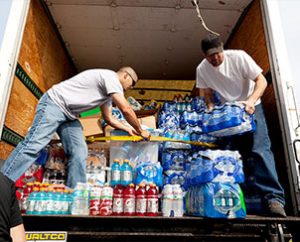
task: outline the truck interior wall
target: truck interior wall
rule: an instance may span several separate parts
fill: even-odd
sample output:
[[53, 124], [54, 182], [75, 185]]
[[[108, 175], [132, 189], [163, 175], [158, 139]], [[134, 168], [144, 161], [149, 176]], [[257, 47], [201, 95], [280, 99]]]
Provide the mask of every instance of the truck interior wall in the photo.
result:
[[[227, 48], [232, 49], [242, 49], [249, 53], [263, 70], [263, 73], [266, 77], [268, 81], [268, 86], [262, 98], [262, 102], [265, 112], [270, 137], [272, 144], [272, 149], [274, 153], [278, 175], [281, 183], [284, 188], [288, 205], [291, 203], [289, 195], [290, 191], [287, 173], [285, 172], [287, 168], [284, 153], [280, 125], [276, 106], [275, 95], [272, 82], [272, 78], [270, 74], [270, 66], [268, 56], [268, 52], [264, 30], [260, 1], [261, 0], [254, 0], [241, 22], [238, 25], [227, 43]], [[288, 209], [293, 207], [291, 206], [286, 206], [288, 212], [293, 211]]]
[[[14, 136], [24, 137], [33, 120], [36, 106], [38, 102], [39, 96], [56, 83], [69, 77], [75, 73], [75, 69], [60, 41], [54, 27], [50, 21], [44, 8], [39, 0], [32, 0], [30, 6], [18, 60], [18, 65], [23, 69], [25, 74], [28, 76], [27, 81], [28, 85], [24, 85], [24, 81], [16, 75], [15, 75], [5, 120], [4, 133], [10, 132], [7, 136], [13, 139]], [[5, 140], [2, 136], [0, 143], [0, 159], [6, 159], [13, 149], [15, 144], [9, 140]], [[40, 95], [36, 95], [35, 90], [39, 90]]]

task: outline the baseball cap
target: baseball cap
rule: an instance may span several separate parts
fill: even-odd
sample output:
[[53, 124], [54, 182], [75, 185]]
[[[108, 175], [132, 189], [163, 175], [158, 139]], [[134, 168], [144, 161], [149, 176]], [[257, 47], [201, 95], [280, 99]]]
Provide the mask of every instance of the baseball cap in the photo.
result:
[[203, 39], [202, 38], [201, 45], [202, 51], [206, 54], [204, 55], [209, 55], [221, 52], [223, 51], [223, 43], [219, 37], [215, 35], [208, 35], [208, 36]]

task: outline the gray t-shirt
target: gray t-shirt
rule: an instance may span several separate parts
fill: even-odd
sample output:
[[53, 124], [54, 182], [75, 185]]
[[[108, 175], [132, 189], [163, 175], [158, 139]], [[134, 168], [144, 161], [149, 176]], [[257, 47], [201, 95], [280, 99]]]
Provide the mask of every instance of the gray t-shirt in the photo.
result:
[[117, 76], [117, 73], [113, 71], [105, 69], [92, 69], [81, 72], [73, 77], [55, 85], [47, 92], [52, 100], [58, 105], [69, 118], [74, 119], [78, 118], [80, 113], [94, 108], [102, 105], [106, 103], [111, 106], [111, 99], [110, 94], [117, 93], [124, 94], [122, 86]]

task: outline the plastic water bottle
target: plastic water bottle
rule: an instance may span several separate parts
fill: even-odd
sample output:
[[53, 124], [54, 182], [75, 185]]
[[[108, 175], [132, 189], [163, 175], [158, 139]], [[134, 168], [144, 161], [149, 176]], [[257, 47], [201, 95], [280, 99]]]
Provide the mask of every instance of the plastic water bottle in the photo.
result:
[[139, 216], [145, 216], [147, 211], [147, 199], [146, 194], [145, 183], [144, 185], [143, 183], [139, 185], [136, 191], [136, 206], [135, 204], [136, 210], [136, 215]]
[[36, 200], [34, 205], [34, 209], [33, 214], [39, 215], [43, 214], [43, 202], [45, 199], [45, 193], [44, 188], [41, 188], [39, 192], [38, 190], [36, 197], [35, 196]]
[[46, 169], [46, 171], [44, 173], [42, 183], [50, 183], [51, 171], [50, 169]]
[[54, 190], [53, 188], [49, 188], [47, 193], [46, 200], [47, 200], [46, 205], [45, 214], [54, 214]]
[[61, 214], [68, 214], [69, 212], [69, 191], [66, 189], [64, 189], [62, 193], [61, 202], [62, 203], [61, 210]]
[[154, 184], [150, 184], [150, 186], [146, 193], [147, 203], [147, 216], [158, 216], [158, 187]]
[[72, 205], [73, 201], [72, 196], [72, 190], [68, 190], [68, 214], [71, 214]]
[[173, 190], [173, 194], [172, 209], [174, 212], [174, 217], [182, 217], [183, 215], [183, 192], [179, 184], [174, 184], [172, 190]]
[[35, 205], [37, 201], [37, 197], [38, 195], [39, 189], [38, 187], [34, 187], [32, 192], [30, 194], [28, 200], [28, 207], [26, 211], [26, 214], [35, 214]]
[[132, 183], [133, 179], [133, 169], [128, 159], [125, 159], [121, 167], [121, 183], [123, 186], [127, 186]]
[[111, 185], [114, 186], [120, 184], [121, 184], [121, 170], [120, 161], [117, 159], [116, 158], [113, 162], [111, 169]]
[[172, 185], [170, 184], [168, 184], [164, 186], [163, 192], [162, 209], [162, 213], [164, 217], [170, 217], [172, 213], [173, 209], [172, 207], [174, 198], [173, 193]]
[[124, 206], [124, 199], [123, 194], [124, 190], [123, 186], [119, 185], [117, 185], [113, 190], [113, 201], [112, 214], [115, 215], [123, 215], [124, 209], [123, 204]]
[[135, 215], [135, 191], [134, 184], [132, 183], [126, 187], [124, 191], [124, 215], [127, 216], [131, 216]]
[[53, 198], [53, 203], [54, 209], [53, 213], [56, 214], [62, 214], [62, 189], [59, 189], [55, 191]]
[[47, 206], [47, 197], [48, 187], [42, 187], [40, 193], [40, 197], [41, 209], [41, 213], [39, 214], [45, 214]]
[[82, 183], [78, 182], [73, 192], [73, 200], [72, 209], [71, 211], [72, 215], [88, 215], [89, 213], [89, 192], [88, 185], [84, 183]]

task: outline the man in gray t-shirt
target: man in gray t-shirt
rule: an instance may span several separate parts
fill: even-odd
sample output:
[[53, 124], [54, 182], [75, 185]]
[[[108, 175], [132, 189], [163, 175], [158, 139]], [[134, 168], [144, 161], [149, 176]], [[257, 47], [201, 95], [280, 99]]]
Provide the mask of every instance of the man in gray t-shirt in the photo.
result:
[[[147, 140], [150, 138], [149, 132], [142, 129], [134, 112], [124, 96], [124, 90], [128, 90], [134, 86], [138, 79], [137, 75], [131, 67], [123, 67], [117, 72], [104, 69], [93, 69], [84, 71], [69, 79], [55, 85], [42, 96], [36, 109], [36, 114], [32, 125], [24, 140], [20, 142], [5, 162], [1, 170], [7, 176], [15, 181], [31, 166], [38, 157], [39, 153], [50, 141], [56, 131], [59, 135], [68, 159], [68, 186], [74, 188], [78, 182], [86, 182], [86, 177], [85, 163], [87, 156], [87, 148], [82, 130], [82, 127], [78, 119], [80, 113], [91, 109], [100, 106], [101, 112], [104, 119], [112, 127], [126, 131], [131, 135], [138, 135]], [[112, 102], [118, 107], [131, 127], [125, 125], [112, 116]]]

